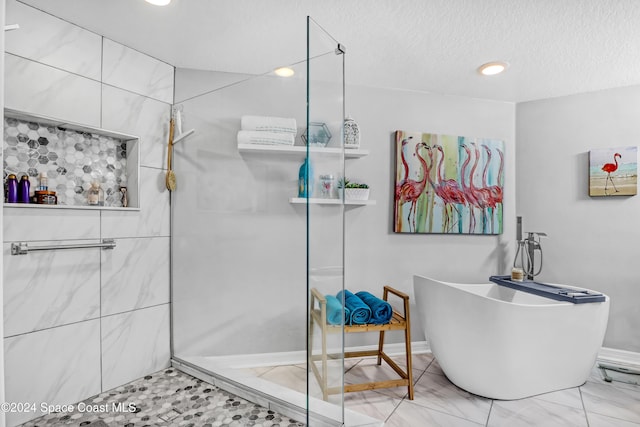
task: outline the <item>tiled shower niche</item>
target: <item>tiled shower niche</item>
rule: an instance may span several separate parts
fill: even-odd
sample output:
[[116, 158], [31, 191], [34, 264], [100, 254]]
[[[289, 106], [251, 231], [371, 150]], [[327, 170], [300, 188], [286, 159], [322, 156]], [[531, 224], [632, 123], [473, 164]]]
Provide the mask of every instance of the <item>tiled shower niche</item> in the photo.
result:
[[[138, 138], [101, 129], [90, 128], [49, 118], [39, 117], [11, 110], [5, 110], [3, 145], [3, 183], [12, 172], [18, 179], [25, 174], [29, 176], [32, 192], [38, 187], [41, 173], [45, 173], [48, 179], [48, 189], [56, 192], [58, 206], [75, 207], [83, 206], [93, 209], [139, 208], [138, 199]], [[99, 182], [104, 194], [104, 206], [96, 207], [88, 207], [87, 196], [88, 191], [94, 181]], [[5, 203], [5, 206], [46, 206], [34, 204]], [[127, 207], [122, 207], [126, 192]]]

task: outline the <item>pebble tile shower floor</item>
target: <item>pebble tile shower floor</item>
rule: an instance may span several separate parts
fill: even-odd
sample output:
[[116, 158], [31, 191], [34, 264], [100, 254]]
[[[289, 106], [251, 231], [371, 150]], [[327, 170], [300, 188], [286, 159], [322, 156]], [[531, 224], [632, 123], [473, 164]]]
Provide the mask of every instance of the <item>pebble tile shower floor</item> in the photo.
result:
[[116, 427], [169, 426], [202, 427], [235, 427], [244, 426], [267, 427], [304, 427], [304, 424], [242, 399], [217, 387], [170, 368], [87, 399], [74, 407], [116, 408], [120, 410], [114, 411], [93, 412], [76, 410], [71, 412], [52, 413], [22, 424], [26, 427], [63, 426]]

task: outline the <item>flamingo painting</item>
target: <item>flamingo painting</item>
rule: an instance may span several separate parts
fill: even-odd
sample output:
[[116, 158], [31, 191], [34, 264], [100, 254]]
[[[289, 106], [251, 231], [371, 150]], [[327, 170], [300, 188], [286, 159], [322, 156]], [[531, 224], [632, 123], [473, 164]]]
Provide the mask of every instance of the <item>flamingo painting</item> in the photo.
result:
[[637, 194], [637, 147], [619, 147], [610, 149], [598, 150], [591, 150], [589, 154], [589, 196], [625, 196]]
[[467, 202], [459, 183], [454, 179], [447, 179], [443, 178], [443, 170], [445, 154], [442, 146], [436, 144], [434, 147], [440, 156], [437, 168], [437, 183], [434, 183], [433, 180], [429, 180], [437, 196], [441, 198], [445, 208], [445, 216], [444, 229], [448, 232], [455, 226], [454, 217], [454, 211], [459, 217], [460, 213], [457, 205], [465, 205]]
[[490, 185], [487, 174], [492, 158], [492, 151], [490, 147], [485, 144], [481, 144], [486, 153], [487, 161], [483, 173], [482, 186], [489, 190], [492, 205], [490, 222], [492, 227], [494, 226], [494, 217], [496, 214], [496, 210], [498, 210], [497, 215], [502, 215], [503, 190], [502, 183], [504, 167], [504, 154], [498, 147], [496, 150], [500, 158], [500, 162], [498, 174], [494, 184]]
[[409, 136], [406, 138], [402, 139], [400, 149], [400, 154], [403, 167], [404, 173], [402, 180], [396, 184], [396, 198], [398, 198], [400, 190], [403, 184], [408, 180], [409, 174], [409, 165], [406, 159], [405, 154], [405, 147], [413, 138], [413, 136]]
[[609, 181], [610, 181], [614, 188], [615, 192], [619, 192], [615, 185], [611, 176], [611, 173], [617, 171], [618, 165], [617, 158], [621, 158], [621, 154], [615, 152], [614, 156], [614, 163], [608, 163], [604, 164], [601, 170], [607, 173], [607, 177], [605, 180], [605, 194], [607, 194], [607, 185]]
[[394, 231], [398, 233], [484, 234], [498, 234], [502, 232], [503, 175], [504, 167], [504, 143], [499, 140], [413, 132], [396, 131], [396, 161], [394, 199]]
[[419, 161], [422, 167], [422, 177], [419, 181], [407, 178], [401, 183], [400, 187], [396, 189], [396, 215], [400, 215], [399, 212], [406, 203], [409, 203], [409, 210], [407, 214], [407, 221], [411, 229], [415, 232], [416, 228], [416, 215], [418, 199], [424, 194], [427, 181], [428, 167], [424, 158], [420, 152], [422, 148], [429, 147], [423, 142], [419, 142], [415, 147], [415, 154]]

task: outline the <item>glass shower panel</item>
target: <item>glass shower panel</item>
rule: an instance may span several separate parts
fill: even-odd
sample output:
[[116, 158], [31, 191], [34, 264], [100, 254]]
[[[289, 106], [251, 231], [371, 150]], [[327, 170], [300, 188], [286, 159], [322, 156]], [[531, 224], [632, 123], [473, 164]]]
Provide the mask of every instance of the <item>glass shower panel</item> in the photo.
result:
[[172, 195], [173, 277], [173, 348], [175, 356], [186, 359], [243, 356], [249, 366], [251, 362], [249, 355], [262, 355], [265, 362], [269, 360], [267, 355], [283, 352], [304, 352], [306, 331], [305, 248], [306, 222], [305, 213], [287, 201], [297, 189], [297, 172], [303, 156], [269, 149], [281, 147], [254, 144], [250, 147], [264, 150], [239, 150], [238, 138], [242, 116], [278, 117], [294, 119], [299, 129], [305, 127], [305, 95], [304, 69], [301, 65], [296, 78], [285, 80], [269, 74], [253, 77], [225, 73], [184, 70], [177, 71], [185, 81], [198, 82], [200, 95], [179, 101], [176, 107], [182, 110], [183, 127], [196, 130], [194, 134], [177, 143], [174, 150], [174, 167], [178, 187]]
[[[344, 174], [344, 156], [342, 148], [343, 96], [343, 54], [336, 51], [338, 43], [313, 21], [308, 21], [308, 60], [301, 51], [300, 60], [292, 65], [295, 75], [284, 79], [271, 72], [255, 75], [176, 68], [176, 111], [180, 111], [182, 132], [196, 131], [175, 144], [173, 158], [177, 188], [172, 194], [172, 357], [175, 364], [204, 379], [222, 381], [233, 390], [249, 390], [246, 398], [264, 404], [264, 398], [282, 408], [294, 408], [287, 415], [311, 425], [341, 425], [344, 418], [342, 400], [343, 353], [342, 324], [327, 337], [327, 381], [336, 393], [325, 397], [309, 363], [309, 353], [320, 351], [318, 330], [310, 341], [310, 288], [316, 289], [318, 294], [335, 296], [343, 287], [343, 206], [336, 183]], [[243, 133], [246, 123], [256, 119], [269, 121], [278, 118], [295, 127], [294, 147], [280, 140], [265, 145], [262, 133], [257, 136], [260, 144]], [[299, 171], [305, 159], [311, 164], [308, 199], [299, 193]], [[319, 178], [331, 176], [333, 185], [323, 194]], [[316, 142], [330, 136], [326, 148]]]
[[344, 354], [343, 335], [344, 312], [335, 313], [327, 309], [326, 301], [330, 303], [344, 288], [344, 210], [339, 183], [344, 176], [344, 153], [342, 137], [344, 114], [344, 48], [316, 22], [308, 17], [307, 108], [307, 157], [309, 164], [310, 193], [307, 197], [307, 246], [308, 284], [310, 295], [308, 385], [309, 383], [309, 412], [324, 414], [333, 413], [331, 418], [344, 420], [343, 397]]

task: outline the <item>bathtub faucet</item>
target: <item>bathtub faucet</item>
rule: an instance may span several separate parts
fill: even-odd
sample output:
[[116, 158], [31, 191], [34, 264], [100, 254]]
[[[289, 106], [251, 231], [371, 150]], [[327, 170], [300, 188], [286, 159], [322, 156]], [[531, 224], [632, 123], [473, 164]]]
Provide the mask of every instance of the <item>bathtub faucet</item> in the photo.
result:
[[[526, 267], [524, 270], [528, 280], [533, 280], [535, 276], [539, 275], [542, 270], [543, 260], [543, 256], [542, 249], [540, 243], [540, 238], [548, 235], [543, 232], [528, 232], [527, 237], [524, 241], [525, 246], [528, 254], [527, 259], [528, 262]], [[540, 257], [539, 267], [536, 272], [535, 265], [535, 250], [539, 251], [539, 259]]]
[[[541, 237], [545, 237], [548, 235], [543, 232], [527, 232], [527, 237], [523, 239], [522, 234], [522, 217], [517, 217], [517, 244], [518, 244], [513, 266], [522, 268], [525, 274], [527, 280], [533, 280], [535, 276], [539, 275], [542, 270], [543, 260], [542, 248], [540, 243]], [[536, 271], [535, 252], [539, 250], [539, 257], [540, 259], [538, 267]], [[520, 260], [517, 259], [520, 254]], [[520, 261], [519, 266], [518, 261]]]

